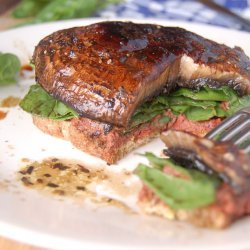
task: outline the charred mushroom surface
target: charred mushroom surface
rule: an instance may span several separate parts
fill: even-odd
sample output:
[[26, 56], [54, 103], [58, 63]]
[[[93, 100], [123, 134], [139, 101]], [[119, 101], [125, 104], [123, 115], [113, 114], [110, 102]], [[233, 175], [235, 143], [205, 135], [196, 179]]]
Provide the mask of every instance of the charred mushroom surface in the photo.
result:
[[217, 142], [203, 138], [199, 138], [193, 135], [187, 133], [169, 130], [161, 134], [161, 139], [166, 145], [168, 149], [163, 152], [167, 154], [185, 166], [190, 166], [198, 168], [203, 171], [207, 172], [208, 174], [215, 173], [219, 175], [226, 182], [233, 187], [234, 191], [238, 194], [243, 193], [250, 189], [250, 157], [236, 147], [236, 146], [229, 142]]

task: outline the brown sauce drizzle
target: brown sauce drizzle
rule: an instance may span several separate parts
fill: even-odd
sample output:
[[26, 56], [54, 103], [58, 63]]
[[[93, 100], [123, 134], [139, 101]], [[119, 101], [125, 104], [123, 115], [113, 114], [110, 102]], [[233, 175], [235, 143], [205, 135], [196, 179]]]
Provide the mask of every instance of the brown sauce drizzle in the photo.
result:
[[23, 65], [22, 64], [21, 71], [33, 71], [33, 69], [31, 65], [27, 64]]
[[0, 111], [0, 120], [2, 120], [6, 117], [7, 113], [2, 111]]
[[103, 205], [113, 205], [131, 213], [132, 211], [127, 205], [119, 201], [105, 196], [101, 196], [95, 192], [91, 186], [91, 184], [96, 184], [105, 182], [109, 177], [106, 172], [101, 168], [91, 169], [81, 164], [69, 162], [68, 160], [60, 160], [56, 158], [49, 158], [51, 159], [46, 159], [40, 162], [30, 162], [18, 172], [18, 179], [27, 187], [41, 191], [45, 193], [59, 196], [68, 197], [75, 199], [79, 201], [86, 201], [86, 200]]

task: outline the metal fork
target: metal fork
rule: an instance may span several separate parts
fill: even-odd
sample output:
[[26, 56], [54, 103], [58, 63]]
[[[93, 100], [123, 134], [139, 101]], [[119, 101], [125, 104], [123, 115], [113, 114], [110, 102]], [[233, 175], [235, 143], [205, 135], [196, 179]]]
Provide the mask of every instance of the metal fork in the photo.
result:
[[[247, 154], [250, 154], [250, 107], [247, 107], [240, 110], [233, 115], [231, 117], [227, 118], [205, 136], [206, 139], [216, 141], [223, 142], [227, 141], [235, 145]], [[191, 150], [186, 149], [179, 148], [167, 148], [164, 153], [182, 166], [193, 169], [198, 169], [203, 172], [210, 174], [214, 174], [216, 171], [218, 176], [225, 182], [230, 184], [237, 192], [241, 192], [244, 186], [239, 185], [238, 180], [236, 182], [234, 179], [239, 173], [240, 175], [245, 171], [249, 171], [249, 167], [242, 169], [238, 169], [234, 175], [235, 169], [229, 166], [231, 174], [229, 174], [223, 171], [218, 171], [213, 168], [208, 167], [201, 157]], [[249, 172], [247, 175], [250, 177]], [[234, 178], [231, 177], [234, 176]], [[239, 177], [242, 178], [242, 176]]]
[[[218, 141], [222, 142], [227, 141], [234, 144], [239, 148], [245, 152], [246, 154], [250, 154], [250, 107], [247, 107], [240, 110], [233, 115], [231, 117], [227, 118], [216, 127], [208, 133], [205, 137], [210, 140]], [[213, 174], [214, 170], [207, 167], [207, 166], [200, 157], [195, 154], [188, 151], [171, 152], [171, 150], [167, 149], [166, 154], [176, 161], [179, 164], [188, 168], [195, 168], [200, 170], [209, 174]], [[217, 174], [226, 182], [229, 183], [237, 190], [241, 190], [236, 182], [222, 172]]]
[[205, 136], [208, 139], [210, 139], [218, 141], [229, 141], [236, 145], [241, 149], [247, 154], [249, 154], [250, 152], [250, 107], [248, 107], [240, 110], [233, 115], [227, 118], [215, 128], [211, 131]]

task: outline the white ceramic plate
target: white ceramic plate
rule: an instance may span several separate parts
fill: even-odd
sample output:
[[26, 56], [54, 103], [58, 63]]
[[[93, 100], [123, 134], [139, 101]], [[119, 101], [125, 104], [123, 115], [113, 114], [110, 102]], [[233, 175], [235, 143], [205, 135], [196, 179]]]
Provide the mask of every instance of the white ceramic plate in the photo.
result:
[[[0, 187], [0, 235], [44, 247], [59, 249], [148, 249], [208, 249], [224, 249], [241, 250], [250, 248], [250, 217], [236, 223], [231, 227], [223, 231], [215, 231], [203, 229], [198, 229], [185, 223], [171, 222], [160, 218], [135, 214], [131, 215], [117, 208], [109, 207], [94, 209], [67, 200], [63, 202], [26, 188], [16, 181], [15, 173], [21, 165], [21, 158], [39, 160], [52, 156], [60, 158], [76, 159], [89, 164], [104, 164], [102, 161], [76, 150], [67, 142], [45, 135], [33, 126], [29, 115], [17, 108], [13, 108], [9, 111], [6, 119], [0, 121], [0, 184], [6, 178], [16, 185], [5, 189]], [[63, 22], [59, 22], [26, 27], [5, 31], [0, 34], [0, 51], [16, 53], [21, 59], [23, 63], [27, 63], [31, 57], [34, 47], [40, 39], [54, 31], [68, 27], [85, 25], [101, 20], [95, 19], [86, 19]], [[224, 43], [230, 46], [241, 46], [249, 56], [250, 54], [250, 34], [242, 32], [202, 25], [178, 22], [147, 20], [147, 22], [158, 23], [164, 25], [178, 26], [183, 27], [216, 41]], [[19, 86], [1, 87], [0, 92], [0, 99], [9, 96], [23, 96], [29, 85], [35, 81], [32, 79], [19, 82]], [[132, 152], [115, 167], [116, 171], [124, 168], [133, 169], [142, 158]], [[152, 151], [159, 153], [164, 144], [157, 140], [137, 150], [137, 152]], [[130, 197], [118, 197], [126, 201], [130, 206], [134, 206], [136, 193]]]

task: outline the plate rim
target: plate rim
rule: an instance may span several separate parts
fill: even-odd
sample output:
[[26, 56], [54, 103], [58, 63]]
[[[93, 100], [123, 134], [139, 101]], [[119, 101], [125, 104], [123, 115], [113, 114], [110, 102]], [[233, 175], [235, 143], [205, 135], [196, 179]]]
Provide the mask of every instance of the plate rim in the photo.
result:
[[[61, 247], [70, 243], [74, 242], [76, 249], [81, 249], [84, 247], [94, 247], [102, 249], [110, 249], [108, 250], [117, 249], [128, 249], [127, 247], [124, 248], [116, 244], [112, 245], [101, 242], [102, 243], [95, 242], [81, 241], [74, 239], [68, 238], [64, 238], [61, 236], [48, 234], [37, 231], [32, 231], [32, 230], [8, 223], [0, 220], [0, 232], [1, 236], [29, 244], [37, 246], [50, 248], [61, 249]], [[38, 28], [45, 28], [52, 25], [69, 24], [74, 24], [74, 22], [76, 27], [81, 24], [86, 25], [90, 23], [105, 21], [128, 21], [144, 23], [158, 23], [162, 25], [179, 26], [184, 26], [188, 25], [194, 28], [199, 26], [208, 29], [230, 33], [240, 34], [244, 36], [248, 36], [248, 39], [250, 39], [250, 33], [245, 31], [237, 30], [232, 30], [224, 27], [220, 27], [212, 25], [195, 22], [191, 22], [171, 20], [157, 19], [147, 18], [143, 19], [129, 18], [82, 18], [80, 19], [62, 20], [60, 21], [38, 24], [21, 27], [17, 27], [12, 29], [1, 31], [0, 35], [7, 35], [14, 32], [22, 30], [27, 32], [27, 30]], [[237, 249], [245, 249], [250, 246], [250, 243], [245, 245], [245, 241], [244, 240], [243, 245], [239, 246], [237, 244]], [[136, 248], [131, 246], [129, 249], [148, 249], [147, 247], [143, 246], [136, 246]], [[197, 246], [189, 246], [184, 249], [197, 249], [201, 247]], [[45, 237], [54, 240], [41, 240]], [[235, 250], [235, 245], [231, 248], [227, 248], [230, 249]], [[212, 250], [221, 249], [212, 247]], [[172, 249], [182, 249], [184, 248], [176, 248], [169, 248]], [[163, 247], [157, 247], [157, 249], [163, 249]], [[28, 235], [24, 238], [21, 238], [25, 235]], [[40, 239], [37, 245], [37, 239]], [[46, 241], [51, 243], [47, 245]], [[51, 244], [53, 241], [53, 247]]]

